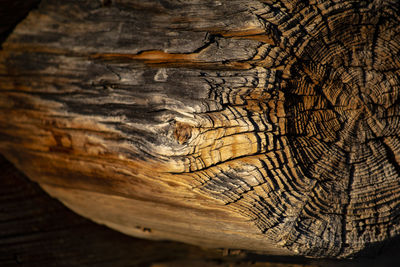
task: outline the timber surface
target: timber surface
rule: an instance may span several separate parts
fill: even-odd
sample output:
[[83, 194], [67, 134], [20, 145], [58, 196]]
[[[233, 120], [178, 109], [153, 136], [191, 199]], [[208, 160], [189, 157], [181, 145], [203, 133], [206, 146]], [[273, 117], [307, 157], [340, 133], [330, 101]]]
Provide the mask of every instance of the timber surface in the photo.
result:
[[[103, 266], [124, 267], [128, 266], [175, 267], [195, 266], [266, 267], [299, 267], [338, 266], [342, 267], [353, 266], [396, 266], [400, 264], [400, 259], [397, 254], [397, 247], [400, 241], [391, 242], [376, 258], [361, 258], [349, 261], [320, 261], [302, 258], [280, 257], [266, 257], [261, 255], [247, 254], [242, 251], [227, 251], [201, 248], [176, 242], [154, 241], [132, 238], [96, 224], [73, 213], [56, 200], [50, 197], [36, 184], [30, 181], [10, 163], [0, 156], [0, 167], [2, 171], [0, 181], [0, 266]], [[142, 231], [150, 231], [143, 228]]]
[[[354, 255], [398, 236], [400, 231], [400, 109], [399, 105], [400, 5], [398, 1], [259, 1], [255, 0], [233, 1], [86, 1], [45, 0], [16, 29], [3, 46], [0, 56], [1, 108], [0, 151], [32, 180], [39, 182], [46, 191], [80, 214], [128, 234], [155, 239], [172, 239], [205, 246], [245, 249], [280, 255], [296, 254], [317, 257], [345, 257]], [[151, 234], [138, 231], [138, 225], [152, 229]]]
[[[0, 166], [1, 170], [0, 185], [0, 266], [117, 266], [193, 266], [200, 264], [199, 266], [222, 266], [221, 261], [225, 264], [243, 264], [248, 261], [242, 256], [225, 256], [221, 250], [209, 250], [174, 242], [158, 242], [132, 238], [96, 224], [73, 213], [56, 200], [50, 197], [36, 184], [31, 182], [10, 163], [0, 156]], [[275, 259], [277, 263], [284, 263], [284, 259]], [[141, 229], [141, 231], [152, 231], [149, 229]], [[299, 264], [305, 261], [296, 260]], [[297, 262], [294, 258], [291, 262]]]

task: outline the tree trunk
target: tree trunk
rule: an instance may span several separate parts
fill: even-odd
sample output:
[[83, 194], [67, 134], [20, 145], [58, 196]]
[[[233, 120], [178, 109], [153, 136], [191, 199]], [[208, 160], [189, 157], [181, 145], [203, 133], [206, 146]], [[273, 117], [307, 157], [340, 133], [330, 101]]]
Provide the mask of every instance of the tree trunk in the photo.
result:
[[303, 255], [317, 257], [347, 257], [397, 236], [400, 230], [400, 147], [399, 64], [400, 46], [399, 1], [263, 1], [259, 0], [199, 1], [160, 0], [156, 1], [117, 0], [113, 1], [79, 1], [43, 0], [38, 9], [30, 13], [3, 45], [0, 55], [0, 152], [30, 178], [77, 213], [129, 235], [155, 239], [170, 239], [203, 246], [250, 250], [277, 255]]

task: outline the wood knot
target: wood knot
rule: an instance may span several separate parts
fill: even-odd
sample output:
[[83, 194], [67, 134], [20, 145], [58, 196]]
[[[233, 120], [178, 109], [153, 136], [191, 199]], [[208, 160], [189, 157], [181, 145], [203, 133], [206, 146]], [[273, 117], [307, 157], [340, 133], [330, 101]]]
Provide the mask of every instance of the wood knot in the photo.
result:
[[55, 142], [55, 145], [49, 147], [49, 150], [52, 151], [66, 153], [70, 153], [73, 151], [72, 140], [71, 136], [69, 134], [57, 132], [52, 132], [53, 137]]
[[191, 138], [192, 134], [192, 130], [193, 126], [190, 125], [185, 123], [180, 122], [176, 122], [173, 134], [178, 143], [183, 144], [185, 143]]

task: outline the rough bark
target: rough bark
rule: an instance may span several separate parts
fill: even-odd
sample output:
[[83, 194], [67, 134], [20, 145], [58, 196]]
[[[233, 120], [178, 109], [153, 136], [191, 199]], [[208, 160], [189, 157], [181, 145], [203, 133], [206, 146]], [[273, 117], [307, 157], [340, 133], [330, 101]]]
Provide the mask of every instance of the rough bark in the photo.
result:
[[[319, 257], [346, 257], [398, 235], [400, 229], [399, 218], [400, 133], [399, 120], [399, 3], [395, 1], [184, 1], [68, 1], [46, 0], [20, 24], [4, 45], [0, 57], [0, 109], [0, 152], [46, 190], [76, 212], [128, 234], [150, 238], [165, 238], [213, 247], [237, 248], [284, 255], [298, 254]], [[138, 231], [138, 226], [149, 228], [151, 232]]]

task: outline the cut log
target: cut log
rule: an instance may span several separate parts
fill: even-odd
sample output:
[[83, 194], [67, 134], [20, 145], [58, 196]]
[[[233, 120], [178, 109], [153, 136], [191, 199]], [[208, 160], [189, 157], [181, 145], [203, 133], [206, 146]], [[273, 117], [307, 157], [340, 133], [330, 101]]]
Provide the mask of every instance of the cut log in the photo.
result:
[[[385, 246], [377, 248], [381, 252], [378, 257], [358, 257], [358, 259], [346, 260], [313, 259], [300, 257], [274, 256], [246, 253], [242, 251], [234, 250], [206, 249], [176, 242], [154, 241], [129, 237], [91, 222], [71, 212], [56, 200], [51, 198], [36, 185], [30, 181], [0, 155], [1, 178], [0, 183], [0, 266], [27, 266], [32, 267], [55, 266], [59, 267], [82, 266], [121, 267], [130, 266], [169, 267], [201, 267], [205, 266], [214, 267], [228, 266], [233, 267], [331, 267], [400, 266], [400, 260], [397, 249], [400, 245], [400, 239], [386, 242]], [[142, 232], [150, 230], [142, 227]]]
[[[1, 177], [0, 182], [0, 266], [5, 267], [19, 266], [40, 267], [47, 266], [51, 267], [56, 266], [100, 266], [104, 267], [109, 266], [117, 267], [126, 266], [149, 266], [157, 262], [188, 259], [195, 261], [204, 260], [204, 265], [223, 259], [221, 252], [213, 250], [203, 250], [193, 246], [171, 242], [157, 242], [129, 237], [93, 223], [67, 210], [62, 204], [46, 195], [38, 186], [29, 181], [8, 162], [0, 156]], [[243, 257], [231, 257], [223, 258], [228, 261], [243, 260]]]
[[111, 1], [77, 1], [43, 0], [38, 10], [31, 12], [6, 41], [0, 54], [0, 152], [30, 178], [77, 213], [127, 234], [146, 238], [175, 240], [203, 246], [242, 249], [278, 255], [303, 255], [315, 257], [347, 257], [400, 235], [400, 102], [399, 98], [400, 32], [399, 1], [267, 1], [249, 0], [181, 2], [177, 0], [155, 1], [119, 0]]

